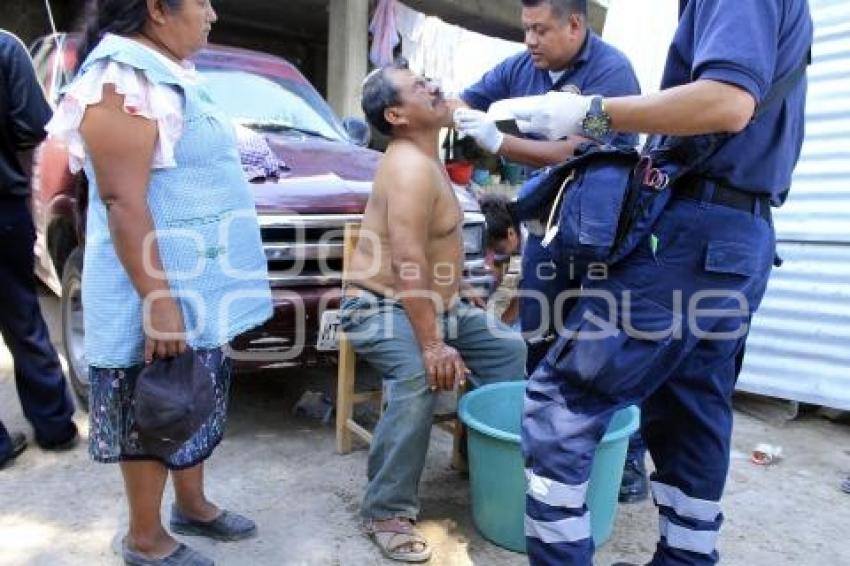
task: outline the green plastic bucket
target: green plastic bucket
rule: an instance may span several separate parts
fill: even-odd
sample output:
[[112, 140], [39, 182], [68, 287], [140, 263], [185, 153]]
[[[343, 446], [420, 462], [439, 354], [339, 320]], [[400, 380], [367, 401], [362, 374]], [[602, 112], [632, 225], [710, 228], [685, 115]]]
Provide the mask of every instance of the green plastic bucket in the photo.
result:
[[[502, 547], [519, 552], [525, 552], [526, 546], [524, 527], [526, 480], [519, 436], [525, 387], [525, 381], [514, 381], [484, 386], [465, 395], [460, 402], [459, 413], [461, 419], [468, 428], [468, 444], [473, 518], [478, 529], [484, 537]], [[611, 536], [617, 509], [617, 502], [629, 438], [639, 427], [639, 410], [635, 407], [629, 407], [616, 413], [595, 454], [587, 497], [593, 538], [596, 545], [601, 546]]]

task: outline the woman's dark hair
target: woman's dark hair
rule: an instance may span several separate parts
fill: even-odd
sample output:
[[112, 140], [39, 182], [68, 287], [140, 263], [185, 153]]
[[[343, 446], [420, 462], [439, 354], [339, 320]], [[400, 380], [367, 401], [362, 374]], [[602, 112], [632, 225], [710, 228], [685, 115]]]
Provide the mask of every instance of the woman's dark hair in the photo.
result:
[[[122, 35], [130, 35], [140, 32], [146, 23], [148, 14], [146, 0], [89, 0], [87, 4], [85, 19], [82, 32], [82, 39], [77, 52], [78, 69], [89, 54], [107, 33]], [[178, 10], [182, 4], [183, 0], [160, 0], [164, 8], [168, 10]]]
[[479, 203], [482, 214], [485, 216], [487, 246], [491, 247], [508, 237], [508, 229], [513, 228], [519, 235], [521, 232], [520, 223], [515, 219], [511, 213], [509, 205], [510, 200], [504, 195], [493, 193], [488, 193], [479, 197]]

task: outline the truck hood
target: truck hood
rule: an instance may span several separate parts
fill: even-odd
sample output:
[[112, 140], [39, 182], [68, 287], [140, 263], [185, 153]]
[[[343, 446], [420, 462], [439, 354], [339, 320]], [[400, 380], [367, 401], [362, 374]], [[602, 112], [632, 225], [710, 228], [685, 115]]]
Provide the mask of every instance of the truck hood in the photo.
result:
[[251, 184], [258, 213], [343, 214], [358, 214], [364, 211], [371, 188], [372, 181], [381, 154], [349, 143], [324, 140], [318, 138], [265, 135], [267, 142], [279, 160], [287, 165], [289, 169], [281, 172], [280, 179]]
[[376, 151], [360, 147], [350, 143], [326, 140], [314, 137], [295, 137], [279, 135], [267, 135], [266, 139], [273, 152], [290, 168], [290, 177], [306, 177], [332, 173], [344, 179], [355, 181], [372, 181], [382, 153]]
[[[279, 135], [265, 135], [267, 142], [278, 158], [289, 167], [289, 171], [282, 171], [280, 179], [251, 184], [258, 213], [263, 214], [282, 214], [287, 213], [310, 214], [360, 214], [364, 212], [371, 191], [373, 178], [382, 154], [353, 144], [310, 137], [295, 137]], [[479, 210], [477, 203], [465, 190], [455, 187], [463, 209], [474, 212]]]

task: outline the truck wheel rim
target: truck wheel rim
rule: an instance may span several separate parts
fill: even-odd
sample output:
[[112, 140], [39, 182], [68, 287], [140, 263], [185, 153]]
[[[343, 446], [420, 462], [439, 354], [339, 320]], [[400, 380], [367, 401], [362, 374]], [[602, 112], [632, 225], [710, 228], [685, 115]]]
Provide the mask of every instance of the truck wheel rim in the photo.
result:
[[80, 280], [74, 279], [67, 290], [68, 296], [64, 303], [66, 312], [64, 318], [65, 330], [66, 350], [69, 358], [68, 363], [72, 366], [75, 376], [79, 381], [88, 386], [88, 371], [85, 357], [83, 311]]

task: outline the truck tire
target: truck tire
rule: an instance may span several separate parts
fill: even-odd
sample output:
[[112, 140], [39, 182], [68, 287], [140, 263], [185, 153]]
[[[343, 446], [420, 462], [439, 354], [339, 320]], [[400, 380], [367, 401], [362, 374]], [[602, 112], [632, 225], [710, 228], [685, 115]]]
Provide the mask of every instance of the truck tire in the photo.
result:
[[88, 368], [85, 357], [84, 340], [83, 312], [81, 292], [84, 249], [79, 245], [71, 252], [64, 266], [62, 277], [62, 291], [60, 301], [62, 332], [62, 341], [64, 352], [68, 365], [68, 376], [73, 389], [82, 407], [88, 410], [89, 392], [89, 385]]

